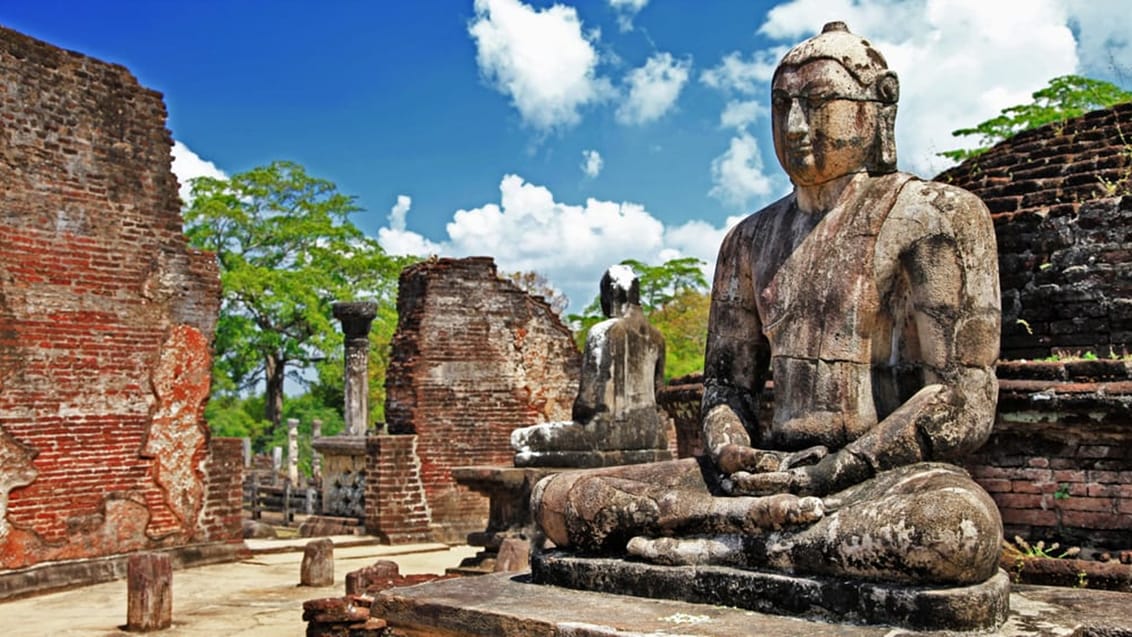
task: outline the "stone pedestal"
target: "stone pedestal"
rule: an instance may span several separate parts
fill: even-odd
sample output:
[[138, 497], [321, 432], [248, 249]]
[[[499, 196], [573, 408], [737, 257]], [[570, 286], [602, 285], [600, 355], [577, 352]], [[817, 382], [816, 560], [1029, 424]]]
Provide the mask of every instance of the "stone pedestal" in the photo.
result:
[[891, 625], [920, 630], [986, 631], [995, 629], [1005, 621], [1009, 610], [1010, 582], [1006, 573], [1000, 569], [991, 579], [975, 585], [946, 587], [863, 581], [854, 579], [791, 575], [722, 566], [665, 566], [612, 558], [582, 558], [556, 550], [532, 555], [532, 580], [537, 583], [599, 592], [718, 605], [727, 605], [765, 613], [842, 623]]
[[530, 493], [535, 484], [544, 477], [568, 470], [563, 468], [535, 467], [468, 466], [453, 468], [452, 473], [456, 482], [488, 497], [490, 501], [488, 525], [484, 531], [470, 533], [467, 537], [467, 544], [485, 549], [473, 557], [464, 561], [457, 571], [475, 573], [493, 571], [500, 547], [504, 540], [512, 538], [530, 540], [535, 531], [530, 508]]
[[172, 622], [172, 564], [169, 554], [160, 553], [137, 553], [129, 556], [127, 566], [127, 630], [141, 632], [161, 630], [169, 627]]
[[[809, 620], [796, 617], [766, 614], [734, 607], [618, 595], [531, 584], [527, 576], [502, 573], [472, 578], [459, 578], [378, 592], [370, 609], [372, 617], [385, 619], [390, 629], [412, 635], [518, 637], [541, 635], [560, 637], [608, 637], [612, 635], [670, 635], [725, 637], [756, 634], [765, 637], [886, 637], [892, 635], [957, 635], [949, 632], [896, 629], [888, 625], [858, 625]], [[1132, 635], [1132, 621], [1127, 612], [1127, 593], [1047, 587], [1021, 586], [1010, 593], [1010, 611], [999, 631], [972, 634], [1019, 635], [1050, 637], [1058, 635]]]
[[318, 528], [320, 535], [355, 534], [360, 532], [365, 517], [366, 455], [366, 436], [340, 435], [316, 438], [312, 442], [312, 446], [322, 457], [322, 511], [317, 524], [312, 523], [310, 528]]

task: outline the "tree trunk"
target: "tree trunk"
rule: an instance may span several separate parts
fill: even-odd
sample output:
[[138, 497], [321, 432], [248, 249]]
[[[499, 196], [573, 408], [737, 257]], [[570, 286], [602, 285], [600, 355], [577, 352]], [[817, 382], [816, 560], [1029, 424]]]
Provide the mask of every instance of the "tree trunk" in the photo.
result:
[[265, 419], [271, 422], [271, 432], [275, 432], [281, 424], [283, 407], [285, 362], [280, 358], [274, 355], [268, 355], [265, 361], [266, 398], [265, 403]]

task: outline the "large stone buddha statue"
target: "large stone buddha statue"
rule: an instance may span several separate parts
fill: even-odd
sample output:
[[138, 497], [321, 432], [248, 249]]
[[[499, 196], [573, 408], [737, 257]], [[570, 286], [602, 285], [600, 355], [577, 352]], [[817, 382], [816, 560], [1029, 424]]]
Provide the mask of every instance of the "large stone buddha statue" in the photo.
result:
[[[899, 83], [880, 52], [836, 21], [785, 54], [772, 79], [772, 124], [776, 155], [794, 187], [789, 195], [744, 219], [724, 238], [716, 265], [707, 340], [702, 410], [703, 458], [558, 474], [539, 483], [531, 499], [537, 522], [556, 547], [582, 555], [622, 555], [663, 565], [720, 564], [762, 571], [943, 587], [970, 586], [995, 577], [1002, 534], [1000, 516], [989, 495], [953, 464], [983, 444], [991, 431], [998, 394], [994, 370], [1000, 335], [1000, 301], [994, 231], [987, 208], [971, 193], [896, 171], [894, 129]], [[756, 419], [757, 398], [773, 377], [774, 417], [769, 423]]]

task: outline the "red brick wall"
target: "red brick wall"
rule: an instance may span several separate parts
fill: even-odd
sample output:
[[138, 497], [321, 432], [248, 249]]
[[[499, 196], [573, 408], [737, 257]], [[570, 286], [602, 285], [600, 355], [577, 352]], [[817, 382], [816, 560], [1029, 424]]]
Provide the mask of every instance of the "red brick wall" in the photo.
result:
[[244, 471], [244, 459], [243, 440], [239, 438], [212, 438], [209, 443], [209, 454], [204, 467], [206, 477], [205, 488], [205, 500], [199, 524], [199, 539], [212, 542], [227, 542], [242, 541], [242, 490]]
[[46, 561], [107, 555], [143, 548], [175, 546], [228, 532], [200, 525], [202, 511], [220, 511], [219, 502], [208, 502], [205, 473], [210, 465], [207, 429], [200, 414], [209, 389], [210, 345], [219, 303], [219, 282], [213, 258], [189, 249], [183, 234], [176, 180], [170, 171], [172, 143], [160, 94], [141, 87], [127, 69], [63, 50], [0, 28], [0, 193], [0, 570]]
[[[367, 503], [365, 525], [368, 533], [392, 544], [428, 541], [432, 539], [429, 510], [421, 477], [421, 463], [418, 455], [417, 436], [411, 434], [371, 436], [367, 438], [365, 503]], [[379, 504], [375, 506], [367, 506], [370, 502]]]
[[1125, 231], [1132, 217], [1132, 102], [1064, 122], [1026, 131], [936, 177], [969, 190], [984, 199], [996, 224], [1003, 300], [1002, 359], [1042, 358], [1059, 351], [1132, 354], [1132, 236]]
[[1132, 416], [1128, 407], [1132, 392], [1132, 367], [1126, 361], [1090, 361], [1039, 363], [1004, 362], [999, 365], [1000, 391], [997, 421], [989, 441], [965, 463], [975, 479], [986, 488], [999, 506], [1008, 539], [1016, 534], [1028, 539], [1052, 539], [1071, 544], [1125, 549], [1132, 545]]
[[[393, 342], [387, 377], [386, 416], [390, 435], [416, 434], [422, 484], [427, 498], [434, 538], [445, 541], [462, 541], [467, 533], [484, 529], [487, 517], [487, 499], [454, 482], [450, 469], [471, 464], [510, 465], [514, 457], [508, 439], [514, 428], [554, 420], [568, 420], [578, 384], [581, 359], [570, 333], [542, 299], [528, 295], [514, 285], [497, 277], [493, 260], [482, 258], [438, 259], [414, 265], [401, 273], [398, 303], [399, 323]], [[367, 506], [383, 506], [367, 498]]]

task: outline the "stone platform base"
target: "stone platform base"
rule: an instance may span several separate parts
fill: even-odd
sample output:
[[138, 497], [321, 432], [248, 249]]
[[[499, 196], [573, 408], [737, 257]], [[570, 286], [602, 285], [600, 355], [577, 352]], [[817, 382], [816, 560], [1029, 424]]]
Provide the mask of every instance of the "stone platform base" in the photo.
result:
[[[562, 637], [643, 637], [647, 635], [670, 635], [716, 637], [756, 634], [765, 637], [887, 637], [894, 635], [953, 635], [957, 633], [912, 632], [885, 626], [866, 626], [824, 623], [733, 608], [669, 600], [631, 597], [532, 584], [528, 576], [499, 573], [477, 577], [461, 578], [383, 591], [375, 597], [370, 616], [383, 618], [397, 634], [413, 637], [473, 636], [524, 637], [531, 635]], [[1132, 637], [1132, 618], [1127, 611], [1130, 599], [1128, 594], [1101, 591], [1021, 586], [1010, 595], [1010, 613], [1005, 623], [992, 634], [1007, 637], [1046, 637], [1074, 635], [1080, 637]]]
[[841, 623], [891, 625], [923, 630], [987, 631], [1001, 625], [1007, 617], [1010, 588], [1009, 577], [1001, 570], [988, 581], [970, 587], [934, 588], [864, 582], [813, 576], [792, 576], [720, 566], [669, 566], [607, 558], [581, 558], [555, 551], [534, 555], [531, 561], [533, 580], [538, 583], [599, 592], [678, 600], [704, 604], [729, 605], [760, 612]]
[[594, 468], [665, 461], [674, 459], [671, 450], [661, 449], [611, 450], [556, 451], [519, 452], [515, 455], [514, 462], [515, 466], [524, 468], [543, 467], [553, 467], [560, 471], [572, 469]]

